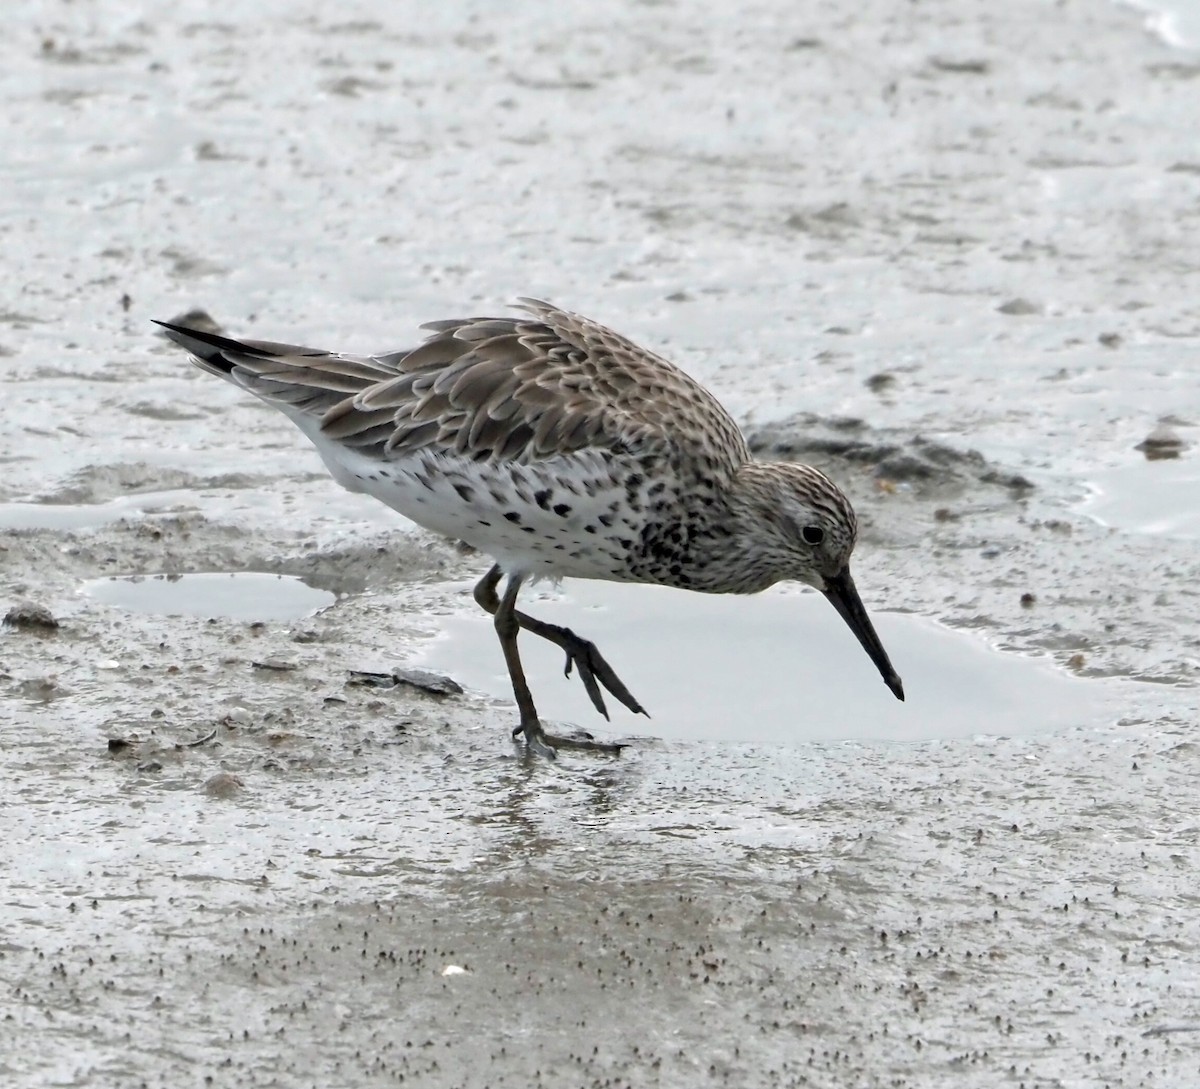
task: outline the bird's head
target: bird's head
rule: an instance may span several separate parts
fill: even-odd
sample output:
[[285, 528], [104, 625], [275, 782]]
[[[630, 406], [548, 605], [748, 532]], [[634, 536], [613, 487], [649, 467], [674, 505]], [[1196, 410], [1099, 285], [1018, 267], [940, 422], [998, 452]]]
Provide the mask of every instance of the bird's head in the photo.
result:
[[850, 573], [850, 560], [857, 538], [857, 518], [846, 495], [820, 471], [804, 465], [787, 463], [751, 463], [747, 491], [753, 495], [753, 518], [771, 556], [774, 580], [800, 581], [822, 592], [844, 619], [879, 670], [887, 686], [899, 700], [905, 699], [901, 679], [893, 668], [859, 596]]

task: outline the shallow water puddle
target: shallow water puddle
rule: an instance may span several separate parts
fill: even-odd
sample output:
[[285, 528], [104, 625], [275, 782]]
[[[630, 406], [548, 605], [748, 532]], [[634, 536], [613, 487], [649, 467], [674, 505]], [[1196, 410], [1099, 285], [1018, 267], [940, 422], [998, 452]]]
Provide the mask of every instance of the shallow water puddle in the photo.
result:
[[[907, 703], [895, 700], [845, 624], [820, 595], [782, 587], [751, 598], [714, 597], [652, 587], [576, 582], [554, 595], [529, 594], [522, 607], [540, 618], [570, 627], [594, 642], [653, 718], [632, 715], [609, 698], [612, 725], [608, 727], [590, 706], [577, 679], [564, 680], [558, 650], [525, 634], [520, 645], [534, 695], [544, 718], [603, 730], [679, 739], [778, 743], [856, 739], [905, 741], [986, 735], [1023, 735], [1094, 723], [1103, 717], [1104, 693], [1101, 685], [1062, 674], [1052, 663], [993, 651], [975, 637], [911, 615], [876, 613], [875, 624], [905, 684]], [[420, 664], [448, 673], [471, 688], [511, 700], [511, 691], [491, 621], [484, 615], [457, 615], [443, 621], [444, 635], [429, 644]]]
[[1195, 459], [1144, 461], [1115, 469], [1090, 482], [1095, 494], [1081, 507], [1082, 511], [1104, 525], [1135, 532], [1185, 538], [1200, 538], [1200, 462]]
[[99, 602], [132, 611], [166, 615], [186, 615], [204, 617], [221, 617], [249, 621], [284, 621], [302, 618], [336, 601], [333, 593], [311, 587], [296, 577], [257, 572], [218, 572], [175, 575], [121, 576], [91, 580], [84, 584], [82, 591]]

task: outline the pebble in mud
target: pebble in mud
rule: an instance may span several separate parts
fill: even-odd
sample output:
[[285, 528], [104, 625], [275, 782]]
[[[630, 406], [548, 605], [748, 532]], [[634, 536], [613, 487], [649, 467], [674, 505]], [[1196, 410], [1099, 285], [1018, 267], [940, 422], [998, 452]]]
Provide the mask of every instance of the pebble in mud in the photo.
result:
[[1040, 305], [1023, 298], [1018, 297], [1001, 304], [996, 308], [999, 313], [1011, 316], [1025, 316], [1041, 314], [1044, 310]]
[[447, 675], [421, 669], [398, 667], [392, 670], [392, 675], [397, 685], [413, 687], [434, 695], [461, 695], [464, 691], [462, 685]]
[[188, 327], [199, 331], [217, 334], [222, 334], [224, 330], [223, 326], [218, 322], [203, 308], [195, 308], [172, 317], [171, 323]]
[[1165, 424], [1159, 424], [1140, 443], [1136, 445], [1135, 449], [1142, 451], [1147, 460], [1165, 460], [1177, 458], [1187, 445], [1175, 430]]
[[270, 658], [262, 660], [256, 660], [251, 662], [252, 668], [259, 671], [270, 672], [278, 672], [283, 673], [295, 671], [299, 668], [296, 664], [279, 658]]
[[226, 799], [236, 796], [244, 789], [244, 782], [238, 775], [223, 771], [214, 774], [202, 784], [204, 793], [215, 798]]
[[19, 630], [45, 634], [58, 630], [60, 625], [47, 607], [31, 602], [22, 602], [10, 607], [3, 620], [5, 626]]

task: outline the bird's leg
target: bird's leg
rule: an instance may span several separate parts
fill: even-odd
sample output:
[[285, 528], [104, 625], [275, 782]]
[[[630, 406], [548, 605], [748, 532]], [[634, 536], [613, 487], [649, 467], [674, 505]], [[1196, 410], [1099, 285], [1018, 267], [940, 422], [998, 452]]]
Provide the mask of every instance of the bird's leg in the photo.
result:
[[493, 614], [495, 627], [505, 658], [521, 719], [520, 724], [513, 732], [513, 736], [523, 733], [530, 748], [544, 755], [554, 757], [558, 748], [584, 749], [596, 751], [619, 752], [624, 745], [598, 742], [593, 739], [580, 740], [554, 737], [546, 733], [540, 722], [519, 656], [517, 637], [522, 626], [521, 615], [514, 607], [521, 585], [521, 578], [510, 577], [502, 598], [496, 601], [495, 586], [499, 576], [499, 568], [492, 568], [476, 589], [477, 600], [485, 591], [495, 608], [487, 610]]
[[[578, 636], [569, 629], [539, 620], [514, 608], [514, 614], [520, 627], [555, 644], [566, 653], [565, 675], [569, 676], [575, 666], [595, 708], [607, 719], [608, 712], [600, 689], [601, 685], [631, 711], [650, 716], [617, 676], [593, 643]], [[487, 572], [475, 587], [474, 596], [477, 603], [486, 611], [495, 616], [501, 604], [495, 590], [502, 573], [497, 564]]]
[[513, 732], [513, 736], [524, 733], [528, 744], [536, 749], [545, 748], [540, 745], [544, 732], [539, 719], [520, 659], [517, 642], [520, 626], [515, 613], [515, 603], [522, 581], [516, 577], [511, 577], [505, 589], [505, 593], [493, 613], [495, 627], [508, 669], [520, 715], [520, 724]]

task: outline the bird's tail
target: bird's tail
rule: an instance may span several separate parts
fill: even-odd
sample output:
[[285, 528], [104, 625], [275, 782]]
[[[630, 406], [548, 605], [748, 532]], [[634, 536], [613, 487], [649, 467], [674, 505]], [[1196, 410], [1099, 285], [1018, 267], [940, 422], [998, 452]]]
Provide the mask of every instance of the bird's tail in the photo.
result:
[[157, 321], [167, 337], [187, 350], [198, 367], [241, 386], [296, 419], [303, 416], [319, 419], [331, 408], [371, 386], [396, 376], [397, 369], [384, 360], [367, 356], [354, 356], [280, 343], [252, 340], [241, 341], [208, 331], [179, 324]]

